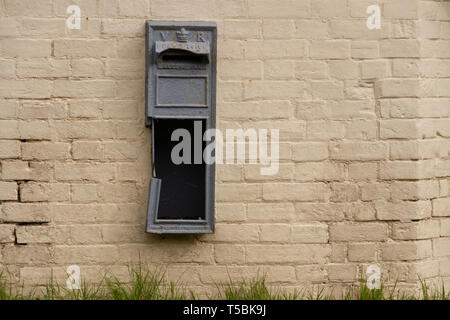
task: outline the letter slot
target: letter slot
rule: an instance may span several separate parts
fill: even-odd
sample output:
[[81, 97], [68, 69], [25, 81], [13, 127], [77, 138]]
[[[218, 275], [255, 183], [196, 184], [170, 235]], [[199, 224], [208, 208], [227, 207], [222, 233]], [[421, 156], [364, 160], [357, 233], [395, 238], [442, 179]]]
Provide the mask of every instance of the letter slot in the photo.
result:
[[216, 53], [217, 31], [216, 24], [212, 22], [154, 21], [146, 21], [146, 126], [151, 127], [152, 147], [152, 177], [150, 185], [146, 231], [150, 233], [214, 233], [214, 206], [215, 164], [205, 160], [204, 151], [207, 144], [214, 143], [205, 134], [206, 130], [216, 129]]

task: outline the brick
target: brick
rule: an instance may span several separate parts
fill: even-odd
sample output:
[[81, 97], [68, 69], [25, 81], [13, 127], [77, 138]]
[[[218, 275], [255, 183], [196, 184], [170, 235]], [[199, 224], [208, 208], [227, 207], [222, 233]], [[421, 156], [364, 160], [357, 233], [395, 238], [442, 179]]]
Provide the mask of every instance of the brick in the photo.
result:
[[295, 58], [295, 59], [302, 58], [306, 56], [306, 52], [307, 44], [305, 40], [297, 39], [292, 40], [252, 40], [246, 41], [244, 49], [244, 55], [246, 59], [256, 59]]
[[322, 283], [327, 279], [326, 271], [322, 267], [313, 265], [307, 265], [303, 266], [297, 266], [296, 269], [297, 280], [301, 282]]
[[8, 243], [14, 243], [15, 239], [14, 233], [15, 231], [15, 227], [14, 225], [2, 224], [0, 226], [0, 242], [1, 244]]
[[362, 180], [372, 180], [376, 179], [378, 175], [377, 168], [378, 167], [376, 163], [350, 163], [348, 167], [348, 176], [350, 179], [359, 181]]
[[0, 62], [0, 77], [4, 79], [11, 79], [15, 78], [15, 61], [11, 59], [1, 59]]
[[435, 220], [424, 220], [424, 221], [401, 223], [394, 223], [392, 226], [392, 238], [396, 240], [419, 240], [432, 238], [439, 237], [440, 231], [440, 226], [439, 221]]
[[415, 64], [413, 66], [415, 67], [414, 70], [418, 76], [419, 72], [422, 77], [432, 77], [441, 78], [448, 77], [450, 73], [450, 64], [444, 60], [437, 60], [425, 59], [420, 61], [414, 60]]
[[392, 63], [392, 72], [393, 76], [398, 77], [417, 77], [419, 74], [419, 69], [418, 65], [419, 61], [416, 59], [395, 59]]
[[9, 180], [28, 180], [45, 181], [49, 181], [52, 174], [52, 167], [49, 163], [43, 162], [31, 162], [15, 160], [13, 161], [2, 161], [2, 179]]
[[401, 180], [420, 179], [424, 179], [434, 177], [434, 164], [432, 160], [422, 160], [418, 161], [403, 161], [381, 162], [380, 167], [379, 174], [381, 179], [386, 180], [398, 179]]
[[243, 176], [242, 171], [242, 166], [232, 165], [218, 165], [216, 168], [216, 178], [220, 181], [228, 182], [235, 181], [241, 181]]
[[260, 169], [269, 167], [270, 166], [259, 164], [254, 165], [244, 165], [244, 176], [247, 181], [266, 181], [271, 180], [284, 181], [288, 181], [292, 179], [294, 175], [294, 164], [278, 164], [278, 169], [276, 173], [269, 175], [263, 175]]
[[295, 20], [295, 30], [294, 37], [302, 39], [324, 39], [328, 37], [328, 27], [326, 21], [308, 19], [308, 20], [304, 19]]
[[4, 58], [28, 58], [47, 57], [51, 56], [51, 41], [39, 39], [40, 40], [8, 39], [2, 39], [0, 42], [0, 55]]
[[119, 3], [119, 15], [121, 16], [132, 17], [145, 17], [148, 15], [149, 7], [149, 2], [146, 0], [139, 0], [132, 3], [129, 2], [124, 0], [120, 0]]
[[94, 121], [58, 121], [53, 123], [53, 127], [55, 128], [57, 135], [60, 139], [111, 139], [115, 137], [115, 127], [113, 122], [109, 121]]
[[72, 145], [72, 155], [74, 159], [91, 159], [89, 160], [102, 159], [103, 157], [103, 151], [101, 143], [96, 141], [74, 141]]
[[388, 154], [388, 145], [384, 143], [380, 142], [339, 142], [335, 143], [332, 143], [330, 147], [330, 158], [338, 160], [357, 160], [361, 161], [374, 160], [381, 160], [387, 158]]
[[294, 64], [292, 61], [276, 60], [268, 60], [264, 62], [264, 78], [267, 79], [282, 80], [286, 80], [293, 79], [294, 75]]
[[329, 61], [330, 75], [333, 77], [337, 79], [344, 80], [353, 79], [357, 79], [359, 74], [358, 65], [358, 63], [350, 60], [345, 60], [341, 61]]
[[20, 190], [21, 202], [27, 202], [48, 201], [52, 202], [61, 201], [68, 201], [70, 192], [68, 184], [50, 183], [52, 184], [44, 183], [27, 182], [20, 185]]
[[221, 78], [227, 80], [257, 79], [262, 79], [263, 69], [263, 64], [259, 61], [251, 61], [245, 60], [241, 61], [235, 60], [223, 60], [219, 65], [219, 73]]
[[323, 79], [327, 78], [328, 71], [326, 63], [319, 61], [295, 61], [295, 75], [296, 79]]
[[397, 79], [385, 79], [378, 82], [376, 89], [377, 93], [378, 93], [379, 97], [418, 97], [420, 94], [420, 85], [419, 80], [413, 79], [405, 79], [401, 80]]
[[349, 206], [345, 204], [325, 203], [302, 203], [298, 202], [300, 203], [295, 203], [295, 210], [299, 221], [342, 221], [349, 210]]
[[405, 0], [398, 0], [400, 1], [387, 2], [384, 7], [383, 13], [385, 18], [392, 19], [416, 19], [418, 16], [418, 2]]
[[285, 38], [287, 39], [292, 38], [295, 30], [294, 20], [278, 19], [264, 19], [262, 25], [262, 30], [264, 39], [281, 39]]
[[72, 202], [85, 203], [94, 202], [98, 200], [99, 198], [99, 186], [96, 184], [72, 184], [71, 187], [71, 198]]
[[225, 20], [223, 23], [223, 33], [226, 38], [244, 40], [261, 38], [261, 23], [257, 20]]
[[132, 202], [136, 202], [139, 196], [137, 188], [134, 183], [107, 183], [102, 186], [100, 190], [100, 196], [102, 200], [106, 202], [121, 203]]
[[72, 77], [103, 77], [104, 73], [104, 67], [102, 62], [98, 59], [72, 59], [71, 65], [72, 67]]
[[296, 17], [294, 18], [303, 17], [308, 17], [310, 13], [310, 5], [309, 1], [303, 0], [299, 0], [295, 1], [291, 0], [282, 0], [275, 3], [269, 0], [249, 0], [248, 4], [249, 16], [254, 17], [266, 17], [281, 18]]
[[439, 156], [439, 150], [440, 144], [434, 142], [434, 141], [427, 139], [428, 140], [405, 141], [393, 141], [389, 143], [390, 149], [390, 160], [418, 160], [431, 159]]
[[302, 82], [288, 81], [254, 81], [245, 85], [245, 97], [249, 99], [282, 99], [299, 97], [303, 97], [303, 87], [304, 87]]
[[377, 223], [359, 223], [357, 224], [335, 224], [330, 226], [330, 240], [333, 241], [382, 241], [387, 240], [388, 236], [387, 224]]
[[218, 222], [233, 222], [244, 221], [246, 217], [246, 212], [244, 204], [222, 203], [216, 203], [215, 214], [217, 223]]
[[21, 104], [21, 108], [19, 114], [19, 118], [26, 120], [34, 120], [38, 119], [42, 120], [53, 119], [62, 119], [66, 117], [67, 113], [66, 106], [66, 102], [62, 101], [54, 100], [50, 102], [45, 100], [41, 101], [32, 100], [34, 101], [25, 101]]
[[389, 26], [385, 26], [379, 29], [368, 30], [367, 25], [367, 19], [354, 19], [350, 20], [331, 20], [329, 23], [330, 37], [337, 39], [341, 38], [346, 39], [360, 39], [364, 40], [379, 39], [387, 38], [389, 35]]
[[36, 58], [37, 59], [17, 60], [17, 76], [21, 78], [52, 78], [69, 77], [69, 61], [60, 59]]
[[120, 101], [105, 101], [103, 107], [103, 117], [106, 119], [134, 119], [137, 117], [138, 105], [136, 101], [130, 100], [124, 100]]
[[40, 140], [50, 140], [52, 133], [52, 129], [47, 121], [42, 121], [37, 120], [33, 121], [23, 121], [19, 122], [19, 129], [21, 139]]
[[69, 116], [73, 118], [99, 118], [101, 114], [102, 102], [97, 100], [86, 99], [80, 100], [70, 100], [69, 105]]
[[54, 247], [55, 253], [54, 259], [56, 263], [60, 264], [83, 263], [111, 263], [119, 258], [119, 251], [117, 247], [112, 245], [81, 245], [75, 246], [59, 245]]
[[48, 244], [53, 243], [54, 239], [54, 228], [47, 226], [19, 226], [16, 230], [17, 244]]
[[292, 149], [292, 160], [297, 161], [319, 161], [324, 160], [328, 158], [328, 147], [326, 143], [316, 142], [306, 142], [302, 143], [297, 143], [293, 144]]
[[21, 154], [20, 143], [19, 141], [15, 140], [0, 140], [0, 159], [10, 159], [19, 158]]
[[125, 142], [104, 142], [104, 154], [106, 159], [115, 160], [132, 160], [137, 158], [138, 152], [140, 150], [140, 146], [135, 143]]
[[[17, 117], [19, 107], [18, 106], [18, 102], [15, 100], [10, 100], [0, 99], [0, 102], [2, 106], [2, 108], [0, 108], [0, 119], [13, 119]], [[6, 133], [0, 129], [0, 135], [5, 135]], [[4, 123], [4, 121], [0, 121], [1, 126], [0, 127], [1, 129]]]
[[100, 164], [78, 163], [57, 164], [55, 166], [55, 179], [62, 181], [78, 181], [83, 180], [103, 182], [110, 181], [114, 179], [115, 175], [115, 168], [113, 164]]
[[[357, 120], [353, 120], [347, 123], [345, 138], [349, 139], [362, 140], [371, 140], [376, 138], [377, 134], [377, 122], [375, 121]], [[372, 110], [366, 112], [366, 110], [360, 110], [362, 115], [370, 117], [372, 114]], [[359, 109], [357, 112], [360, 113]]]
[[421, 200], [435, 198], [439, 196], [439, 181], [425, 180], [427, 181], [396, 181], [392, 183], [391, 188], [391, 193], [392, 199], [405, 200]]
[[360, 197], [360, 193], [359, 188], [357, 185], [346, 183], [337, 183], [335, 182], [331, 184], [331, 194], [330, 201], [335, 202], [348, 202], [357, 201]]
[[101, 33], [106, 36], [113, 36], [142, 37], [145, 32], [143, 24], [141, 23], [139, 19], [102, 19], [102, 26]]
[[351, 56], [352, 58], [361, 59], [371, 59], [378, 58], [379, 56], [379, 45], [378, 41], [352, 41], [351, 44]]
[[350, 57], [350, 42], [343, 40], [333, 40], [317, 41], [313, 40], [311, 44], [310, 50], [310, 54], [312, 59], [346, 59]]
[[343, 180], [345, 173], [345, 169], [344, 165], [340, 164], [324, 162], [319, 162], [315, 163], [300, 163], [296, 164], [295, 169], [295, 173], [294, 177], [296, 181], [336, 181]]
[[297, 183], [293, 184], [289, 183], [274, 183], [270, 184], [263, 184], [263, 200], [285, 200], [308, 201], [325, 201], [329, 196], [329, 190], [327, 186], [323, 183]]
[[19, 122], [14, 120], [1, 120], [0, 123], [0, 138], [5, 139], [18, 139], [20, 138], [19, 129]]
[[262, 194], [262, 188], [260, 184], [219, 184], [217, 189], [216, 199], [219, 201], [251, 201], [256, 200], [261, 198]]
[[[11, 18], [5, 17], [3, 13], [2, 16], [2, 20], [0, 23], [0, 36], [5, 37], [11, 37], [18, 36], [19, 34], [19, 29], [20, 27], [18, 21], [19, 20], [14, 17], [9, 17]], [[4, 9], [2, 6], [2, 10]]]
[[312, 16], [315, 17], [343, 17], [348, 15], [348, 9], [346, 5], [342, 5], [342, 2], [338, 0], [317, 0], [312, 2]]
[[370, 61], [365, 61], [361, 62], [360, 67], [361, 65], [361, 77], [364, 79], [377, 79], [386, 77], [388, 75], [389, 65], [387, 61], [383, 60], [374, 60], [372, 61], [368, 60]]
[[356, 262], [375, 262], [376, 260], [376, 244], [374, 243], [350, 243], [348, 246], [348, 257], [349, 261]]
[[450, 216], [450, 198], [438, 198], [440, 199], [435, 199], [432, 201], [433, 207], [433, 216], [443, 217]]
[[393, 203], [380, 200], [375, 202], [375, 204], [377, 215], [377, 219], [382, 220], [398, 220], [402, 221], [422, 219], [427, 218], [431, 216], [431, 205], [429, 201], [407, 201], [397, 202]]
[[290, 203], [249, 203], [247, 206], [247, 217], [249, 221], [256, 222], [264, 222], [268, 221], [279, 222], [287, 222], [292, 220], [294, 216], [294, 206]]
[[124, 39], [118, 43], [117, 46], [117, 54], [118, 58], [141, 59], [144, 55], [144, 47], [145, 49], [144, 39]]
[[333, 264], [326, 267], [328, 273], [329, 281], [348, 282], [352, 282], [357, 280], [357, 269], [355, 265], [343, 264]]
[[333, 139], [340, 139], [344, 138], [345, 134], [345, 127], [343, 123], [335, 121], [331, 122], [319, 121], [308, 121], [307, 124], [307, 136], [308, 140], [312, 140], [327, 141]]
[[415, 58], [420, 57], [420, 48], [418, 40], [408, 39], [390, 39], [388, 40], [382, 40], [380, 43], [380, 51], [382, 57], [395, 58]]
[[240, 245], [222, 244], [215, 244], [214, 249], [215, 261], [219, 264], [224, 264], [228, 265], [233, 264], [243, 264], [245, 261], [245, 252], [244, 247]]
[[44, 204], [36, 204], [14, 203], [4, 203], [2, 206], [2, 213], [1, 218], [3, 221], [20, 223], [27, 222], [35, 222], [39, 223], [46, 222], [50, 222], [51, 216], [50, 210], [48, 205]]
[[41, 245], [15, 246], [5, 246], [3, 253], [3, 262], [7, 264], [15, 265], [20, 264], [31, 265], [35, 266], [39, 264], [48, 264], [51, 260], [51, 256], [49, 247]]
[[345, 243], [339, 243], [333, 242], [332, 244], [331, 242], [332, 253], [330, 259], [331, 262], [337, 263], [341, 262], [345, 262], [345, 261], [347, 257], [347, 244]]
[[100, 58], [104, 57], [108, 58], [116, 56], [116, 48], [114, 40], [94, 40], [68, 39], [66, 40], [54, 40], [54, 55], [57, 57], [79, 57], [83, 58], [85, 57]]
[[450, 236], [450, 219], [441, 219], [440, 222], [440, 236], [442, 237], [446, 236], [446, 237]]
[[421, 135], [419, 129], [415, 120], [382, 120], [380, 123], [380, 138], [385, 139], [396, 139], [394, 138], [401, 139], [401, 138], [408, 139], [412, 139], [419, 138]]
[[291, 228], [289, 224], [265, 224], [260, 226], [260, 242], [270, 242], [285, 243], [289, 242], [291, 235]]
[[56, 80], [54, 83], [54, 96], [57, 97], [82, 98], [95, 98], [112, 97], [114, 94], [115, 85], [113, 81], [107, 80]]
[[66, 143], [44, 142], [32, 142], [28, 143], [22, 143], [22, 160], [62, 160], [70, 158], [70, 144]]
[[325, 224], [294, 224], [292, 227], [291, 241], [295, 243], [328, 243], [328, 226]]
[[395, 261], [406, 260], [404, 261], [423, 259], [431, 256], [431, 240], [423, 240], [421, 241], [414, 241], [392, 242], [382, 244], [381, 251], [382, 249], [382, 259], [385, 261]]
[[277, 245], [250, 245], [246, 246], [246, 261], [249, 263], [255, 263], [259, 264], [264, 263], [278, 263], [276, 264], [285, 263], [307, 264], [316, 263], [322, 263], [326, 257], [330, 255], [330, 247], [322, 244], [308, 244], [286, 245]]
[[313, 81], [315, 82], [311, 82], [311, 86], [312, 94], [315, 99], [343, 99], [344, 95], [343, 94], [343, 87], [341, 83], [340, 82], [328, 81]]
[[0, 96], [7, 98], [49, 98], [51, 94], [52, 90], [52, 85], [51, 81], [47, 80], [0, 80]]
[[144, 79], [144, 70], [142, 67], [142, 62], [138, 60], [118, 59], [107, 59], [105, 66], [105, 74], [106, 76], [118, 79]]

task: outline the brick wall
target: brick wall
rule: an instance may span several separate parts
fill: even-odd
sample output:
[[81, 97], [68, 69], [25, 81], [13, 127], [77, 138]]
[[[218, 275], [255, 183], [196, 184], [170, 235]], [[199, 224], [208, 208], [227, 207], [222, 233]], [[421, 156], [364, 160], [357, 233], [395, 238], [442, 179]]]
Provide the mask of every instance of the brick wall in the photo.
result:
[[[450, 1], [392, 0], [191, 0], [187, 1], [164, 0], [72, 0], [0, 0], [0, 266], [7, 267], [27, 284], [43, 285], [51, 273], [64, 280], [67, 265], [78, 264], [87, 280], [95, 280], [105, 268], [126, 279], [126, 264], [142, 260], [167, 267], [169, 278], [180, 279], [199, 292], [212, 290], [216, 281], [255, 275], [258, 270], [266, 272], [270, 283], [288, 288], [308, 286], [339, 287], [355, 284], [370, 264], [380, 264], [383, 279], [388, 285], [400, 280], [402, 288], [417, 288], [418, 278], [443, 280], [450, 287], [450, 200], [449, 196], [450, 154]], [[148, 19], [214, 20], [219, 26], [218, 60], [217, 117], [219, 128], [280, 128], [280, 169], [276, 176], [261, 176], [255, 165], [218, 165], [216, 189], [216, 235], [159, 237], [144, 233], [151, 162], [150, 132], [144, 124], [144, 21]], [[65, 27], [67, 5], [79, 4], [82, 15], [81, 30], [70, 30]], [[367, 6], [378, 3], [382, 10], [381, 30], [366, 28]]]

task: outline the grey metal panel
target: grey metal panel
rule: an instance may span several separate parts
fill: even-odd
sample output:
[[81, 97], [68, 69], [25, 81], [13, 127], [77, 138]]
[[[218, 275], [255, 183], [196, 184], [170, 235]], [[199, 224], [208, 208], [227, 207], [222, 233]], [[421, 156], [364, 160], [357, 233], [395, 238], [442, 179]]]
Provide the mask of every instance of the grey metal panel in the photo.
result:
[[[216, 128], [216, 70], [217, 48], [217, 28], [215, 22], [205, 21], [146, 21], [146, 125], [152, 128], [152, 140], [155, 136], [153, 119], [206, 119], [206, 129]], [[215, 165], [206, 164], [205, 181], [205, 219], [201, 220], [165, 219], [158, 219], [158, 213], [159, 197], [164, 179], [158, 179], [154, 169], [150, 188], [147, 224], [147, 232], [154, 233], [213, 233], [215, 222], [214, 212], [215, 186]], [[154, 139], [152, 145], [152, 155], [154, 164], [156, 153]]]

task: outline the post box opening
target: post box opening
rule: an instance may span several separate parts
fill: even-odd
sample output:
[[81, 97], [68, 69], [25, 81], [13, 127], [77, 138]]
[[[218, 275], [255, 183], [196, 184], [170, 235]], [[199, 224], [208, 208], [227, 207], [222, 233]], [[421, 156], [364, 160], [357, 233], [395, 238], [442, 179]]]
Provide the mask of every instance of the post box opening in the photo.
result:
[[[206, 127], [206, 121], [195, 119], [156, 119], [154, 122], [154, 135], [153, 140], [155, 145], [154, 152], [154, 164], [155, 178], [160, 179], [161, 181], [157, 219], [171, 219], [205, 220], [205, 191], [206, 165], [201, 156], [201, 164], [194, 163], [195, 142], [196, 134], [194, 131], [194, 121], [201, 121], [201, 151], [204, 150], [205, 144], [202, 137]], [[191, 159], [190, 163], [175, 164], [172, 158], [172, 151], [177, 144], [182, 143], [181, 141], [172, 141], [172, 133], [178, 129], [184, 129], [188, 131], [190, 136], [190, 151]]]

